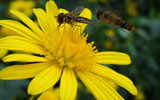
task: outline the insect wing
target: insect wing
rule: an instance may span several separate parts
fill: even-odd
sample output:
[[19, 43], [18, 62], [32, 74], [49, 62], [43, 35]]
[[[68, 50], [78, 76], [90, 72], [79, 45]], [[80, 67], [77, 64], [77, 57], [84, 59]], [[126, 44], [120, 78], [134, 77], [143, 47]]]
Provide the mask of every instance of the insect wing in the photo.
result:
[[93, 24], [95, 23], [90, 20], [86, 18], [82, 17], [74, 17], [73, 19], [74, 21], [84, 23], [89, 24]]
[[78, 15], [83, 11], [84, 7], [83, 6], [79, 6], [77, 7], [70, 12], [74, 14], [77, 15]]

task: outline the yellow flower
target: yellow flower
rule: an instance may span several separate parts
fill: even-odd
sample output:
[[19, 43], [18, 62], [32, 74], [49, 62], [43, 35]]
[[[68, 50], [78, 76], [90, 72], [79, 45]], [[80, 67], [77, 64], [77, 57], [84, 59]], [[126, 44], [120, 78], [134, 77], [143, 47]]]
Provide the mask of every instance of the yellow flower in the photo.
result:
[[[21, 12], [28, 16], [31, 16], [32, 14], [32, 10], [35, 5], [35, 2], [32, 0], [16, 0], [11, 2], [8, 10], [10, 11], [11, 10], [16, 10]], [[14, 16], [13, 16], [11, 17], [16, 17]]]
[[[104, 46], [107, 50], [111, 50], [113, 48], [114, 44], [111, 40], [107, 40], [104, 42]], [[104, 32], [106, 36], [108, 36], [112, 38], [116, 37], [115, 36], [115, 31], [112, 29], [107, 29], [109, 30], [105, 30], [105, 32]]]
[[114, 37], [115, 35], [115, 31], [111, 29], [107, 30], [105, 30], [105, 35], [107, 36]]
[[104, 44], [105, 48], [109, 50], [113, 47], [113, 42], [110, 40], [106, 40]]
[[132, 0], [128, 0], [127, 3], [127, 10], [128, 14], [134, 16], [138, 15], [137, 5], [136, 2], [135, 2]]
[[[77, 75], [84, 84], [98, 100], [124, 100], [112, 87], [107, 81], [111, 81], [124, 88], [134, 95], [137, 95], [137, 90], [132, 81], [126, 77], [101, 64], [108, 64], [127, 65], [131, 63], [130, 57], [126, 54], [117, 52], [97, 52], [96, 48], [97, 47], [93, 46], [94, 42], [88, 43], [86, 41], [88, 36], [83, 33], [79, 33], [85, 30], [86, 24], [78, 23], [75, 26], [71, 27], [71, 25], [67, 24], [58, 27], [57, 19], [54, 17], [63, 12], [66, 13], [67, 11], [62, 9], [58, 9], [55, 3], [51, 0], [46, 3], [46, 12], [42, 9], [38, 8], [33, 10], [38, 20], [40, 28], [30, 19], [26, 16], [20, 12], [16, 11], [10, 11], [15, 15], [29, 27], [27, 27], [16, 21], [12, 20], [0, 20], [0, 25], [8, 28], [16, 32], [20, 36], [10, 36], [0, 39], [0, 48], [11, 50], [27, 52], [33, 53], [33, 55], [24, 53], [11, 54], [3, 58], [4, 63], [5, 62], [17, 61], [22, 62], [29, 62], [29, 64], [19, 65], [13, 65], [5, 68], [0, 71], [0, 79], [6, 80], [21, 79], [33, 78], [28, 87], [28, 93], [34, 95], [40, 94], [41, 93], [52, 87], [60, 80], [60, 100], [74, 100], [76, 97], [78, 84], [76, 75]], [[91, 19], [91, 11], [86, 8], [81, 12], [80, 16], [85, 17]]]

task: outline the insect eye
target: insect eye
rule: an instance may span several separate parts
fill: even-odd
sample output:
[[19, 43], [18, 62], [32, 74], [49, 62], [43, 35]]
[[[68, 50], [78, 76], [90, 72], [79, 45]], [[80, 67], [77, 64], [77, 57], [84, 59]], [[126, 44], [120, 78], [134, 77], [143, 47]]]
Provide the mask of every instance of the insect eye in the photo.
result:
[[57, 19], [57, 20], [59, 23], [63, 23], [65, 16], [65, 14], [64, 13], [60, 13], [57, 17], [56, 15]]
[[64, 13], [61, 13], [57, 16], [60, 17], [64, 17]]

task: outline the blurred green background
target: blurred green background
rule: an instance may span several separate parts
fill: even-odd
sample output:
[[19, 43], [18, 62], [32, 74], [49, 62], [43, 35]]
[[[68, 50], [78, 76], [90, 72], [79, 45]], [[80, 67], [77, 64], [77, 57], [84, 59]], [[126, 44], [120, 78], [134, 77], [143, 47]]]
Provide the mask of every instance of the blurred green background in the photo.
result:
[[[100, 51], [115, 51], [124, 52], [130, 55], [132, 59], [132, 64], [127, 66], [109, 66], [118, 72], [132, 79], [137, 88], [139, 92], [137, 96], [133, 96], [123, 89], [118, 87], [117, 89], [122, 96], [127, 100], [160, 100], [160, 67], [160, 8], [160, 0], [55, 0], [59, 8], [64, 8], [70, 11], [78, 6], [83, 6], [92, 10], [93, 16], [92, 20], [95, 22], [95, 25], [88, 25], [85, 31], [85, 33], [89, 34], [88, 42], [95, 41], [96, 48]], [[45, 4], [47, 0], [0, 0], [0, 19], [13, 19], [18, 20], [13, 16], [9, 14], [9, 9], [16, 9], [21, 11], [25, 13], [29, 16], [34, 20], [36, 20], [34, 15], [31, 13], [33, 7], [39, 8], [45, 8]], [[26, 92], [28, 84], [30, 80], [22, 80], [4, 81], [0, 80], [0, 100], [27, 100], [31, 97]], [[101, 22], [97, 20], [94, 11], [101, 8], [104, 8], [112, 11], [117, 13], [117, 15], [126, 20], [135, 26], [136, 30], [132, 32], [122, 29], [118, 27], [108, 25]], [[94, 100], [93, 96], [84, 89], [83, 85], [78, 92], [79, 93], [78, 98], [80, 100]], [[9, 30], [0, 27], [0, 37], [7, 35], [12, 35]], [[14, 63], [4, 63], [0, 60], [0, 70], [6, 66], [13, 64]], [[0, 50], [0, 57], [3, 57], [8, 51]], [[17, 1], [29, 1], [33, 3], [22, 3], [22, 2], [18, 4]]]

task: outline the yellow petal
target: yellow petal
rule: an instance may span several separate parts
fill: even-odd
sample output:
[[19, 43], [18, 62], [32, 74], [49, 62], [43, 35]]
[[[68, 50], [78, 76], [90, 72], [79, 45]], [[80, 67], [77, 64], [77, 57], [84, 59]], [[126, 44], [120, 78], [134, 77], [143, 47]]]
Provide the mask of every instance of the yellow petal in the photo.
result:
[[62, 68], [54, 65], [46, 69], [37, 75], [30, 83], [28, 89], [28, 94], [36, 95], [43, 92], [48, 89], [55, 85], [59, 79], [61, 75], [62, 69]]
[[6, 36], [15, 35], [13, 36], [18, 35], [17, 33], [5, 27], [1, 27], [0, 32], [1, 36], [4, 36], [2, 37]]
[[118, 85], [110, 80], [107, 79], [103, 77], [100, 77], [107, 82], [113, 89], [118, 90]]
[[48, 16], [44, 10], [39, 8], [37, 9], [33, 9], [33, 11], [35, 14], [37, 18], [39, 24], [42, 30], [46, 33], [51, 32], [54, 28], [54, 27], [50, 25], [53, 23], [50, 23]]
[[63, 71], [62, 78], [61, 76], [60, 89], [60, 96], [61, 100], [75, 100], [77, 92], [77, 88], [78, 86], [76, 78], [73, 70], [66, 67], [65, 67]]
[[38, 35], [40, 39], [45, 35], [43, 33], [38, 26], [28, 17], [22, 13], [18, 11], [12, 10], [11, 9], [11, 13], [15, 15], [21, 20], [30, 28]]
[[37, 100], [60, 100], [59, 97], [59, 88], [55, 88], [57, 89], [51, 89], [47, 90], [41, 94]]
[[52, 65], [49, 63], [35, 63], [33, 64], [19, 65], [15, 65], [9, 66], [1, 70], [0, 71], [0, 79], [7, 80], [23, 79], [31, 78], [35, 76], [40, 72], [46, 68]]
[[123, 65], [127, 65], [131, 63], [131, 59], [130, 58], [127, 54], [123, 53], [115, 52], [98, 52], [100, 53], [96, 53], [97, 59], [97, 63], [104, 64], [112, 64]]
[[57, 6], [54, 1], [51, 0], [47, 2], [46, 5], [46, 11], [50, 21], [52, 25], [52, 26], [57, 27], [58, 25], [57, 21], [55, 17], [56, 16], [58, 15], [58, 10]]
[[8, 50], [4, 49], [0, 49], [0, 59], [4, 57], [8, 52]]
[[39, 54], [43, 55], [44, 53], [44, 52], [43, 48], [38, 45], [34, 44], [35, 43], [29, 42], [31, 41], [23, 37], [17, 36], [9, 36], [7, 37], [1, 38], [0, 41], [0, 48], [6, 49], [9, 50], [13, 50], [20, 51], [29, 52], [37, 54]]
[[25, 26], [20, 23], [16, 21], [10, 20], [0, 20], [0, 25], [1, 25], [15, 32], [21, 36], [25, 37], [36, 43], [41, 43], [41, 41], [39, 37], [33, 32]]
[[77, 71], [77, 72], [79, 76], [82, 81], [86, 86], [93, 94], [97, 100], [124, 100], [110, 85], [101, 78], [95, 74], [91, 73], [92, 72], [88, 72], [82, 71], [84, 72], [80, 71]]
[[65, 14], [70, 12], [64, 9], [60, 8], [59, 11], [59, 13], [64, 13]]
[[[92, 18], [92, 14], [90, 10], [87, 8], [85, 8], [80, 14], [80, 16], [86, 18], [91, 19]], [[80, 31], [83, 32], [87, 25], [88, 24], [81, 23], [77, 23], [77, 26], [81, 26], [80, 27]], [[77, 27], [78, 28], [79, 30], [79, 27]], [[76, 29], [75, 28], [75, 30], [76, 30]]]
[[27, 54], [11, 54], [9, 55], [4, 57], [3, 60], [5, 62], [19, 61], [20, 62], [44, 62], [49, 61], [43, 57], [36, 56]]
[[97, 65], [95, 66], [91, 69], [90, 70], [94, 73], [98, 75], [100, 75], [110, 80], [124, 88], [130, 92], [131, 94], [136, 95], [137, 94], [137, 90], [132, 81], [128, 78], [116, 72], [109, 68], [102, 65]]

